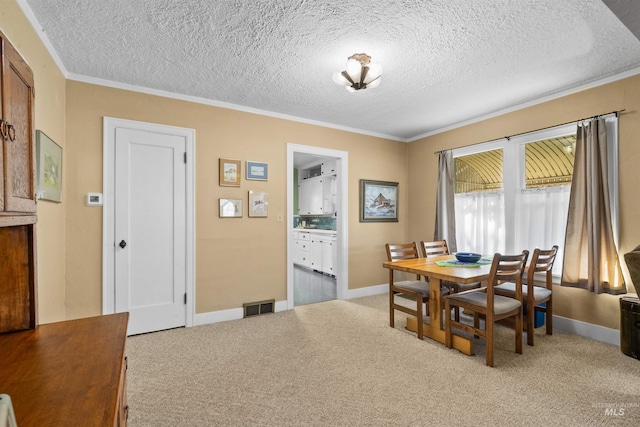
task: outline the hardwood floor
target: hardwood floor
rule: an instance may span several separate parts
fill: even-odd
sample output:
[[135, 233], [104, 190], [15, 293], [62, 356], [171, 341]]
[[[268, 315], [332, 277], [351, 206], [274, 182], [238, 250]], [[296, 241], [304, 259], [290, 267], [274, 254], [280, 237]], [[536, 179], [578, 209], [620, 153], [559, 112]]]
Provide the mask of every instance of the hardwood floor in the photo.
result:
[[336, 299], [337, 293], [336, 278], [331, 276], [300, 267], [294, 265], [294, 306], [309, 304]]

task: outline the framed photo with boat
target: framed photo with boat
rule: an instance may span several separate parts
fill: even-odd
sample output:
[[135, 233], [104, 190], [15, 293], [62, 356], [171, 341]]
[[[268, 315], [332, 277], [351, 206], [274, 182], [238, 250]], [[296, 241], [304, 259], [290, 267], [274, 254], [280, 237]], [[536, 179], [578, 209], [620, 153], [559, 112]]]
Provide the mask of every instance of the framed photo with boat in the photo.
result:
[[398, 182], [379, 181], [360, 179], [360, 222], [398, 222]]
[[227, 159], [219, 158], [219, 186], [232, 186], [239, 187], [241, 178], [241, 160], [235, 160]]

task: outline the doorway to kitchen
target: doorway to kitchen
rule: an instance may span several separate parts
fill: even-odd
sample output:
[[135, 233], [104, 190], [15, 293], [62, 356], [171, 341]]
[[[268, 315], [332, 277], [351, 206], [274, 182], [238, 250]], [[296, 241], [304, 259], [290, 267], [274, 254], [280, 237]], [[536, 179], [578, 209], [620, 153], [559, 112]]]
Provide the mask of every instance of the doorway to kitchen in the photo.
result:
[[347, 222], [347, 180], [348, 152], [294, 144], [287, 144], [287, 217], [288, 223], [287, 282], [287, 308], [339, 298], [343, 300], [346, 296], [348, 279]]

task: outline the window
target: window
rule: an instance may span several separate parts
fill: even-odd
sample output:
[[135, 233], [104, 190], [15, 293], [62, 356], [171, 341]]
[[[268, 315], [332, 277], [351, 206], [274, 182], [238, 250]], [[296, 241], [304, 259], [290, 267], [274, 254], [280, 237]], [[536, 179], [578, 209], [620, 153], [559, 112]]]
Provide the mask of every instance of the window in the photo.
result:
[[522, 249], [549, 248], [556, 243], [561, 249], [554, 267], [554, 274], [561, 274], [562, 258], [575, 148], [575, 123], [502, 140], [454, 150], [456, 184], [455, 188], [456, 234], [458, 250], [488, 254], [497, 252], [506, 253], [519, 253]]
[[[575, 135], [577, 122], [513, 137], [453, 150], [456, 180], [455, 189], [455, 203], [456, 237], [458, 250], [490, 254], [497, 252], [506, 253], [517, 253], [524, 249], [547, 248], [557, 244], [560, 249], [553, 270], [554, 277], [561, 275], [564, 253], [564, 243], [575, 151]], [[607, 137], [609, 141], [608, 165], [614, 238], [618, 243], [618, 116], [612, 115], [607, 118]]]

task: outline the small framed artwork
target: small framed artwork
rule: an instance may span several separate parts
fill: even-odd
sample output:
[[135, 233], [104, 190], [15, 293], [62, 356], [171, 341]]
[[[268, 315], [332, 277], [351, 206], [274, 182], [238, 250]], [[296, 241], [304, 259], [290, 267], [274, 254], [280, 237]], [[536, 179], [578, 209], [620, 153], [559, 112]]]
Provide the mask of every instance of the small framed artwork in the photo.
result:
[[239, 187], [241, 178], [241, 160], [235, 160], [225, 159], [219, 158], [219, 186], [235, 186]]
[[58, 202], [62, 202], [62, 148], [58, 145], [43, 132], [37, 129], [36, 134], [36, 150], [37, 192], [37, 198], [43, 200]]
[[360, 222], [398, 222], [398, 182], [393, 182], [366, 180], [362, 179], [360, 182]]
[[258, 191], [251, 190], [249, 193], [249, 217], [268, 217], [268, 207], [267, 192], [262, 191]]
[[268, 164], [266, 163], [250, 161], [246, 161], [246, 180], [259, 180], [268, 181]]
[[229, 199], [219, 198], [219, 216], [222, 218], [243, 217], [242, 199]]

